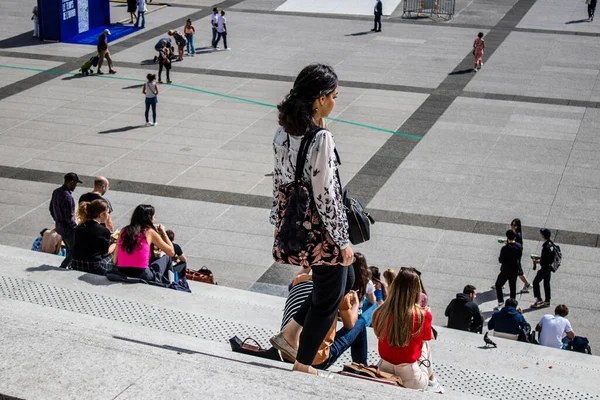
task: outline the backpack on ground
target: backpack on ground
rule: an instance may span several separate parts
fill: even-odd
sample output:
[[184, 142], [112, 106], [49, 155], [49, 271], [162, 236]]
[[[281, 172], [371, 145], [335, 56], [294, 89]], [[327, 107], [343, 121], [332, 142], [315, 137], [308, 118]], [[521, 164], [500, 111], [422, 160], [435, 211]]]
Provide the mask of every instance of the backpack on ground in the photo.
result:
[[559, 267], [560, 267], [562, 260], [562, 253], [560, 247], [552, 242], [551, 243], [551, 244], [553, 251], [554, 255], [554, 259], [552, 263], [550, 265], [551, 270], [552, 268], [552, 272], [556, 272]]
[[590, 345], [589, 344], [589, 340], [585, 337], [575, 336], [568, 344], [566, 348], [568, 350], [587, 354], [591, 355], [592, 354]]

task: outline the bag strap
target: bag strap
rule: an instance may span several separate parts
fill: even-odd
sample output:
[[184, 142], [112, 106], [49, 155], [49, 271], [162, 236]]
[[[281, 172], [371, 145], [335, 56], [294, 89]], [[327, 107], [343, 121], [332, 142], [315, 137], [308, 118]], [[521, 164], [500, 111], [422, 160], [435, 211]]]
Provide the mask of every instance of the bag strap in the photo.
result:
[[[308, 151], [310, 144], [318, 132], [323, 129], [320, 127], [315, 127], [310, 133], [306, 134], [302, 137], [301, 143], [296, 162], [295, 179], [296, 185], [301, 181]], [[289, 140], [289, 134], [288, 136], [288, 142]]]

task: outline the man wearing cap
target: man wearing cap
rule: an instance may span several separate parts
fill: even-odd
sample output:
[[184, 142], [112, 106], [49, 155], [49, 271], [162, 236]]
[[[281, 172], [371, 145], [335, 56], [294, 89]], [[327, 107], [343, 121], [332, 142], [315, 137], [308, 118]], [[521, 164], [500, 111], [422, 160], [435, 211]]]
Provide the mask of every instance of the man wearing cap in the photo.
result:
[[110, 33], [109, 29], [105, 29], [103, 33], [98, 37], [98, 42], [97, 46], [98, 54], [98, 61], [97, 74], [103, 74], [101, 68], [103, 63], [103, 59], [106, 58], [109, 68], [109, 74], [114, 74], [117, 72], [113, 68], [113, 62], [110, 53], [108, 49], [107, 38]]
[[106, 228], [112, 233], [114, 232], [114, 228], [110, 213], [114, 212], [112, 206], [109, 200], [104, 197], [110, 186], [108, 179], [102, 176], [97, 176], [94, 181], [94, 187], [93, 191], [81, 195], [77, 203], [80, 204], [83, 202], [91, 202], [95, 200], [102, 200], [106, 202], [109, 208], [109, 213], [108, 218], [105, 224]]
[[[554, 246], [550, 240], [551, 232], [549, 229], [543, 228], [540, 231], [541, 237], [545, 240], [543, 244], [540, 258], [533, 259], [534, 271], [539, 263], [540, 268], [535, 277], [533, 283], [535, 302], [530, 306], [533, 308], [549, 307], [551, 299], [551, 289], [550, 282], [552, 274], [551, 264], [554, 262]], [[544, 284], [545, 300], [543, 301], [541, 297], [540, 283], [543, 279]]]
[[63, 185], [53, 191], [52, 197], [49, 208], [50, 213], [55, 222], [56, 231], [60, 234], [67, 248], [67, 254], [64, 260], [61, 264], [61, 268], [69, 268], [72, 258], [72, 251], [75, 229], [77, 225], [75, 217], [76, 206], [72, 194], [78, 183], [82, 183], [79, 179], [77, 174], [70, 172], [65, 175]]

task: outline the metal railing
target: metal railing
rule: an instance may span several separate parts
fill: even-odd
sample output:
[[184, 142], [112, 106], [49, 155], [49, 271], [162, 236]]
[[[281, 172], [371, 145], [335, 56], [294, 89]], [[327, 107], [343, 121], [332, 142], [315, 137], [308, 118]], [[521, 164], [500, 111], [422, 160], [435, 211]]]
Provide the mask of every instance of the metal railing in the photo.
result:
[[412, 18], [422, 16], [436, 16], [448, 19], [451, 19], [455, 13], [455, 0], [403, 0], [403, 17]]

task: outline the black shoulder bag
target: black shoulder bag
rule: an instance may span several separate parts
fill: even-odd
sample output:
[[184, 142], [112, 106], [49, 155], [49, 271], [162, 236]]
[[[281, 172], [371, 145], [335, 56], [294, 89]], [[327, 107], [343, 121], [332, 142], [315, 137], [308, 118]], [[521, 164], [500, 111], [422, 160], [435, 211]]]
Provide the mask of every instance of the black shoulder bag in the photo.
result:
[[[365, 210], [360, 201], [349, 196], [349, 192], [347, 188], [343, 188], [337, 167], [336, 169], [336, 174], [340, 188], [342, 191], [342, 199], [344, 208], [348, 222], [348, 229], [349, 239], [352, 244], [356, 245], [370, 240], [370, 226], [376, 222], [369, 213]], [[336, 148], [335, 153], [339, 165], [341, 165], [341, 161]]]

